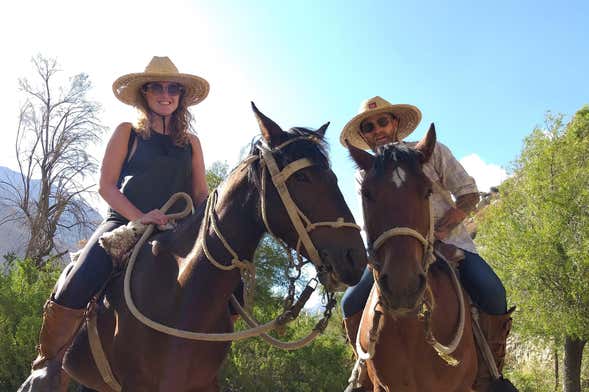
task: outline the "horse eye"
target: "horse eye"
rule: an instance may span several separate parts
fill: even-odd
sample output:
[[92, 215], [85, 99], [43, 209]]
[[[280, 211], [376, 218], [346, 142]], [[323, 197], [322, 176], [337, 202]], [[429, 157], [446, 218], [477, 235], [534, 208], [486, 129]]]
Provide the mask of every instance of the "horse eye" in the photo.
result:
[[310, 178], [304, 173], [299, 171], [299, 172], [294, 173], [293, 176], [294, 177], [296, 181], [310, 183]]
[[426, 192], [426, 194], [425, 198], [428, 199], [433, 193], [433, 192], [432, 188], [428, 188]]

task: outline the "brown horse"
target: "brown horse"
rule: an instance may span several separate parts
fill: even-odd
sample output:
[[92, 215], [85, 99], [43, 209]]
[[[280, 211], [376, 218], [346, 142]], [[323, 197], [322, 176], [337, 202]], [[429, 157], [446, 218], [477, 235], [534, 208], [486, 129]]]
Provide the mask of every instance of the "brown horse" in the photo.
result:
[[[285, 185], [300, 214], [304, 214], [312, 222], [353, 222], [353, 217], [338, 187], [336, 178], [328, 163], [323, 139], [328, 123], [315, 132], [300, 128], [294, 128], [286, 132], [252, 105], [261, 129], [262, 139], [252, 146], [251, 154], [231, 173], [219, 192], [218, 201], [211, 211], [220, 232], [199, 230], [201, 217], [194, 215], [172, 233], [159, 234], [152, 240], [157, 242], [157, 252], [153, 244], [143, 246], [130, 282], [132, 295], [136, 306], [149, 318], [165, 325], [188, 331], [211, 333], [232, 332], [228, 301], [241, 280], [238, 270], [225, 271], [214, 266], [203, 250], [204, 243], [213, 258], [228, 266], [234, 257], [230, 254], [217, 233], [221, 233], [240, 260], [251, 260], [258, 243], [266, 231], [270, 230], [293, 249], [302, 235], [295, 230], [296, 226], [269, 174], [271, 164], [265, 156], [270, 153], [281, 173], [277, 175], [278, 187]], [[170, 336], [147, 327], [132, 315], [123, 296], [123, 279], [117, 278], [107, 288], [103, 308], [99, 313], [97, 325], [104, 349], [114, 376], [124, 391], [218, 391], [217, 375], [231, 343], [191, 340]], [[352, 285], [357, 283], [366, 264], [365, 249], [358, 230], [347, 226], [307, 225], [305, 229], [321, 258], [317, 261], [306, 247], [302, 250], [304, 256], [314, 261], [322, 283], [329, 289], [345, 284]], [[100, 391], [112, 391], [100, 375], [90, 352], [87, 330], [83, 329], [65, 356], [64, 367], [73, 378], [88, 387]]]
[[[360, 356], [365, 358], [369, 376], [375, 391], [397, 391], [406, 392], [429, 391], [470, 391], [477, 373], [477, 354], [471, 327], [470, 311], [460, 304], [458, 293], [462, 292], [448, 267], [442, 261], [431, 264], [434, 259], [432, 247], [433, 226], [429, 201], [433, 184], [423, 172], [422, 164], [430, 160], [436, 141], [435, 130], [432, 125], [426, 136], [413, 148], [400, 144], [390, 144], [378, 150], [376, 156], [351, 146], [350, 150], [352, 157], [365, 174], [361, 187], [365, 223], [371, 264], [376, 281], [364, 311], [356, 345]], [[446, 343], [452, 341], [450, 350], [437, 341]]]

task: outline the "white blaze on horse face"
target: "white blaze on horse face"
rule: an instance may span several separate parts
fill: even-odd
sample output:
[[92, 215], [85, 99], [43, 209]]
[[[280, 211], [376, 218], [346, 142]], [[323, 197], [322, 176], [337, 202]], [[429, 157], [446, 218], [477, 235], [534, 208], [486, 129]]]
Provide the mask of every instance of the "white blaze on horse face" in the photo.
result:
[[396, 188], [400, 188], [405, 182], [406, 178], [407, 178], [406, 173], [401, 167], [396, 167], [392, 174], [391, 179]]

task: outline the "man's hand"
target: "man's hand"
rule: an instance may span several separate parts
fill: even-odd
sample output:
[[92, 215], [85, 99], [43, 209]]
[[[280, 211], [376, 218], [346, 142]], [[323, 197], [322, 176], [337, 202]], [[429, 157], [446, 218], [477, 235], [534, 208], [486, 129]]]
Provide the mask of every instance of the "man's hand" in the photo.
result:
[[434, 229], [434, 236], [439, 240], [443, 240], [447, 238], [452, 230], [466, 218], [467, 214], [460, 209], [456, 208], [451, 208], [445, 213], [443, 217], [436, 222]]

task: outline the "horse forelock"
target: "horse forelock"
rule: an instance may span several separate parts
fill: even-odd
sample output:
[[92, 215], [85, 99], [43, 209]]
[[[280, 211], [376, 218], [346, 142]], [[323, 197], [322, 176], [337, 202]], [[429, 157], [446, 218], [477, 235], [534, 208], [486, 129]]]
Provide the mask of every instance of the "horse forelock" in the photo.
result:
[[373, 166], [374, 171], [377, 176], [383, 175], [387, 166], [391, 165], [398, 166], [405, 163], [413, 173], [420, 173], [422, 172], [420, 160], [420, 153], [416, 150], [411, 148], [404, 144], [398, 143], [391, 143], [378, 148], [376, 154]]
[[[325, 168], [329, 168], [330, 164], [328, 156], [328, 144], [324, 137], [313, 130], [309, 128], [301, 127], [293, 127], [284, 133], [285, 138], [282, 142], [298, 137], [309, 137], [308, 141], [303, 139], [274, 152], [274, 157], [281, 169], [289, 163], [297, 159], [304, 158], [311, 160], [314, 164]], [[252, 162], [248, 170], [248, 180], [259, 191], [261, 186], [260, 177], [260, 162], [259, 159]], [[257, 137], [251, 142], [250, 147], [249, 156], [261, 156], [258, 146], [264, 142], [261, 137]]]

